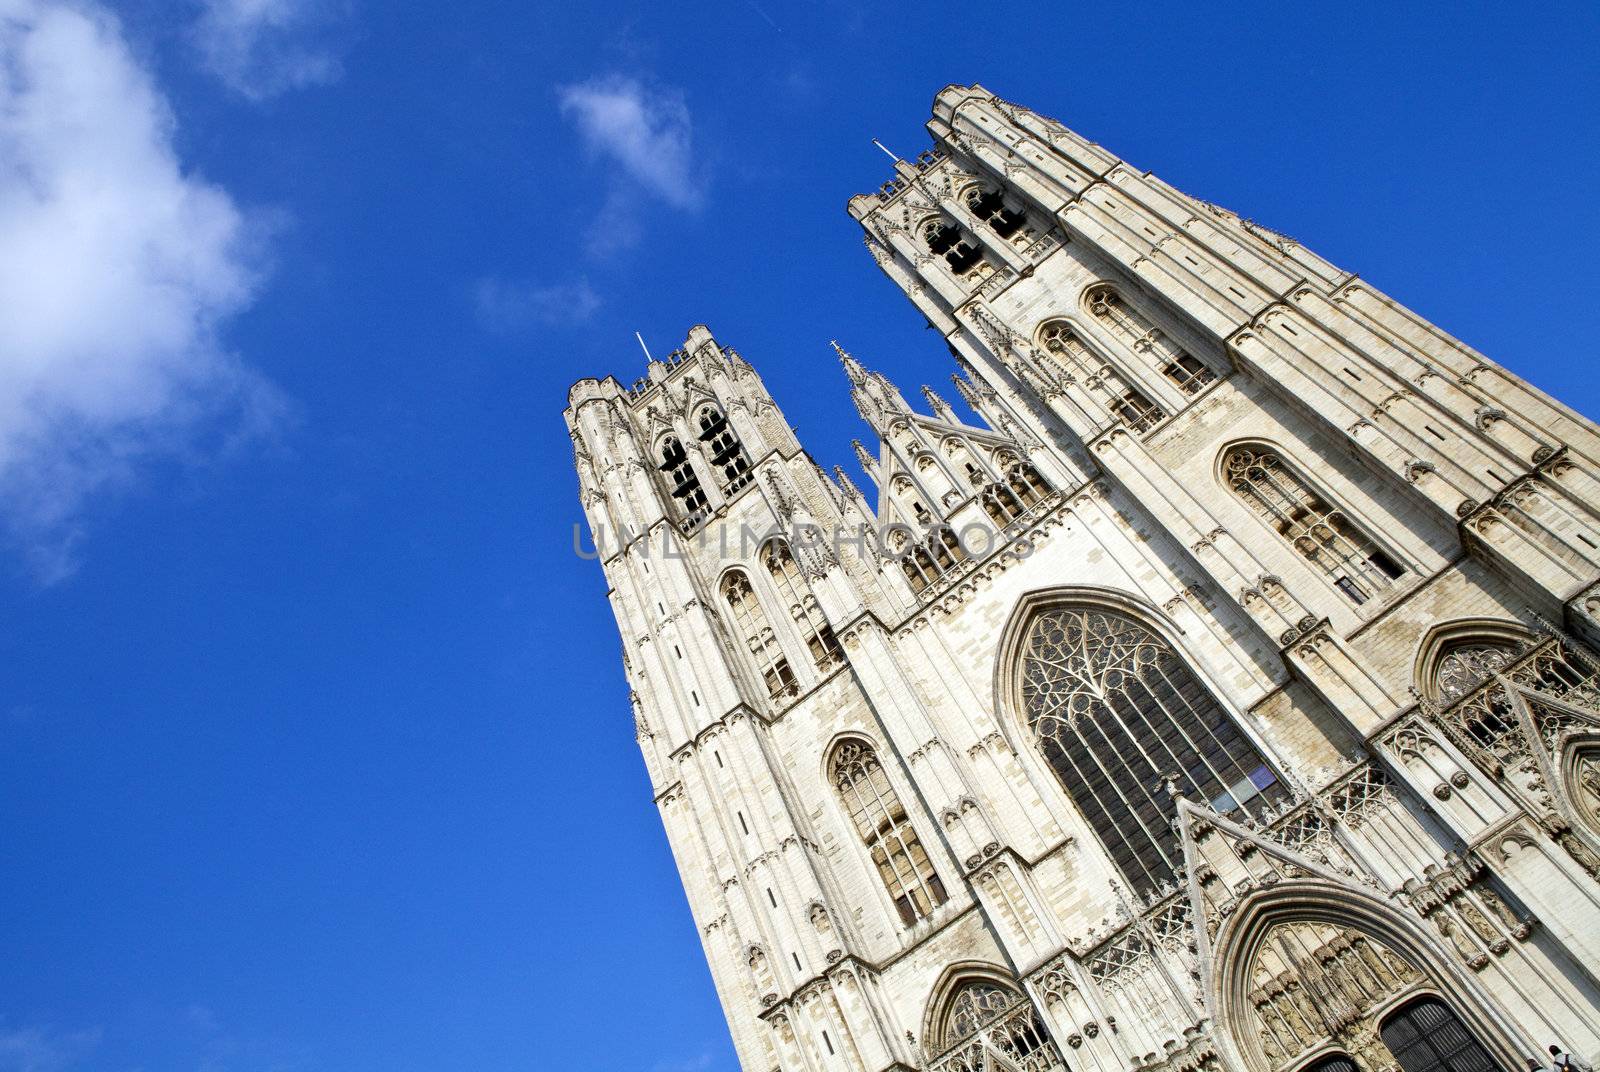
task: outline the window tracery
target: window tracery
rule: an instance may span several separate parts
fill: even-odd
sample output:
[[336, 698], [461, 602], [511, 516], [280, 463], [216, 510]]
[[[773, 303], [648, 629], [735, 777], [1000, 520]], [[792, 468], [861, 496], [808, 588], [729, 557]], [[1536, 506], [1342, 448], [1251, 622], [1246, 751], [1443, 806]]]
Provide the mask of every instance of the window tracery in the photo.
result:
[[830, 777], [905, 927], [930, 916], [933, 910], [947, 900], [946, 892], [873, 748], [864, 741], [851, 739], [837, 745], [830, 762]]
[[1515, 661], [1519, 654], [1519, 649], [1509, 641], [1494, 639], [1463, 640], [1448, 647], [1439, 660], [1434, 672], [1434, 690], [1439, 703], [1447, 706], [1462, 698], [1489, 678]]
[[1066, 1066], [1032, 1002], [1016, 990], [986, 977], [959, 982], [946, 1001], [944, 1013], [935, 1030], [934, 1048], [941, 1056], [929, 1066], [931, 1072], [980, 1072], [1011, 1068], [1034, 1072], [1065, 1072]]
[[1279, 453], [1258, 445], [1237, 445], [1227, 452], [1222, 466], [1224, 480], [1237, 495], [1304, 558], [1318, 568], [1350, 600], [1359, 605], [1385, 589], [1405, 573], [1403, 568], [1338, 509], [1285, 464]]
[[792, 695], [797, 689], [796, 679], [747, 575], [741, 569], [728, 572], [723, 582], [722, 594], [731, 611], [737, 635], [741, 638], [771, 696]]
[[1089, 311], [1111, 334], [1137, 353], [1146, 355], [1157, 369], [1186, 394], [1195, 394], [1216, 379], [1216, 373], [1209, 366], [1183, 349], [1108, 285], [1100, 285], [1089, 290], [1085, 295], [1085, 304]]
[[986, 487], [979, 499], [991, 522], [1004, 528], [1047, 495], [1050, 489], [1036, 469], [1031, 464], [1009, 456], [997, 458], [1004, 471], [1004, 479]]
[[989, 980], [975, 980], [958, 987], [950, 1001], [942, 1039], [946, 1047], [974, 1035], [982, 1028], [1005, 1012], [1020, 999], [1020, 995]]
[[1054, 365], [1058, 377], [1081, 382], [1112, 417], [1122, 420], [1135, 435], [1148, 432], [1165, 417], [1164, 411], [1136, 387], [1129, 383], [1113, 365], [1093, 353], [1065, 320], [1051, 320], [1041, 327], [1039, 337], [1047, 359]]
[[763, 549], [762, 559], [772, 577], [774, 585], [786, 604], [796, 628], [803, 639], [817, 669], [825, 672], [843, 662], [843, 654], [833, 630], [826, 621], [808, 585], [801, 575], [787, 542], [773, 539]]
[[1268, 804], [1288, 797], [1276, 774], [1178, 653], [1166, 641], [1127, 614], [1099, 606], [1068, 604], [1042, 609], [1028, 624], [1021, 653], [1020, 700], [1031, 733], [1070, 798], [1101, 837], [1115, 864], [1140, 895], [1147, 895], [1172, 879], [1182, 855], [1171, 821], [1176, 810], [1164, 784], [1170, 776], [1187, 795], [1207, 801], [1219, 812], [1258, 815]]

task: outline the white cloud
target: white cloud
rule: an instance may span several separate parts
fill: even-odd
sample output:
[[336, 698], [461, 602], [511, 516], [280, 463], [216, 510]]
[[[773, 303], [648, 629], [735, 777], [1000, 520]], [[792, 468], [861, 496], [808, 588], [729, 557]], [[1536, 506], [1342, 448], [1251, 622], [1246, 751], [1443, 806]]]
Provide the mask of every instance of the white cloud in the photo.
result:
[[319, 24], [328, 19], [327, 5], [307, 0], [200, 0], [202, 9], [191, 36], [205, 68], [233, 91], [258, 102], [288, 90], [335, 81], [342, 73], [341, 61], [320, 37]]
[[[0, 1029], [0, 1072], [57, 1072], [71, 1068], [99, 1043], [101, 1034], [97, 1029], [68, 1033], [62, 1033], [48, 1028], [35, 1026], [15, 1029]], [[6, 4], [0, 2], [0, 18], [5, 18]]]
[[186, 453], [205, 434], [243, 435], [272, 420], [282, 403], [275, 389], [219, 346], [220, 323], [249, 304], [256, 289], [260, 228], [220, 189], [184, 172], [172, 149], [173, 121], [168, 105], [130, 54], [111, 14], [87, 3], [56, 0], [0, 0], [0, 422], [0, 533], [31, 556], [34, 569], [46, 582], [68, 573], [79, 517], [88, 497], [123, 484], [152, 453]]
[[648, 86], [638, 80], [613, 76], [559, 88], [560, 112], [575, 124], [588, 149], [620, 165], [623, 183], [614, 186], [590, 242], [592, 252], [605, 252], [617, 246], [632, 244], [639, 191], [653, 196], [680, 210], [698, 209], [703, 199], [702, 169], [694, 156], [692, 120], [683, 92], [669, 87]]
[[475, 289], [474, 298], [478, 317], [485, 326], [498, 330], [516, 330], [535, 325], [572, 325], [587, 321], [601, 305], [601, 299], [584, 278], [569, 283], [542, 285], [526, 281], [513, 281], [496, 278], [487, 278], [479, 281]]

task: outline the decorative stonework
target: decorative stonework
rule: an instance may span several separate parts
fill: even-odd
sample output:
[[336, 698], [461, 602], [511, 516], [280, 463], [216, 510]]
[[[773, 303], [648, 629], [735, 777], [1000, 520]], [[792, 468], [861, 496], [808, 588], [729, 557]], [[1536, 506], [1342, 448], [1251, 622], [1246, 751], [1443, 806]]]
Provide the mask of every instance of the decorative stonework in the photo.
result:
[[1553, 1038], [1592, 1058], [1600, 1040], [1600, 668], [1587, 645], [1600, 643], [1600, 430], [1293, 240], [1180, 192], [1053, 121], [971, 86], [940, 91], [930, 152], [899, 161], [881, 190], [850, 201], [869, 254], [952, 352], [959, 411], [929, 389], [911, 398], [842, 349], [835, 355], [868, 434], [854, 448], [864, 485], [808, 455], [750, 362], [700, 328], [632, 385], [590, 377], [573, 386], [566, 415], [580, 499], [617, 618], [634, 731], [743, 1066], [749, 1072], [1251, 1072], [1419, 1072], [1416, 1038], [1448, 1034], [1473, 1066], [1513, 1069]]

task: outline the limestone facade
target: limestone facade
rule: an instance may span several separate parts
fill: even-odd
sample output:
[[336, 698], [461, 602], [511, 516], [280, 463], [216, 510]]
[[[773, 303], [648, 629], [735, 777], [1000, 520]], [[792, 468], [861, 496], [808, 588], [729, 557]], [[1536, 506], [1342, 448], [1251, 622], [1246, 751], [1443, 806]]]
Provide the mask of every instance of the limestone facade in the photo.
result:
[[968, 426], [930, 389], [923, 412], [843, 350], [844, 375], [877, 443], [857, 448], [873, 499], [808, 457], [750, 363], [701, 326], [636, 384], [579, 380], [567, 407], [585, 511], [619, 626], [639, 743], [742, 1065], [749, 1072], [1048, 1072], [1521, 1070], [1552, 1041], [1588, 1057], [1600, 1048], [1600, 428], [1295, 241], [1179, 191], [1058, 124], [975, 86], [949, 86], [935, 98], [931, 150], [849, 205], [875, 261], [946, 339], [958, 367], [954, 386], [984, 424]]

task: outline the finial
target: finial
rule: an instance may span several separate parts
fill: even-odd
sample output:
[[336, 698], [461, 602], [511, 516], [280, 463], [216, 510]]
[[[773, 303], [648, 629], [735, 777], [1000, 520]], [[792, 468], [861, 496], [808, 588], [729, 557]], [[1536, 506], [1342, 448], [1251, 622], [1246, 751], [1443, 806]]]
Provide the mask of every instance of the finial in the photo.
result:
[[953, 412], [947, 403], [929, 386], [923, 385], [921, 389], [923, 396], [933, 410], [934, 414], [949, 422], [954, 423], [954, 417]]
[[830, 340], [830, 343], [838, 356], [845, 371], [852, 384], [859, 385], [865, 381], [866, 377], [865, 371], [858, 361], [848, 352], [841, 347], [837, 340]]
[[864, 470], [870, 474], [875, 470], [876, 463], [859, 439], [853, 439], [852, 444], [859, 462]]
[[848, 475], [841, 466], [836, 465], [832, 471], [837, 482], [848, 496], [854, 499], [861, 499], [861, 494]]
[[975, 410], [979, 410], [979, 398], [968, 381], [958, 374], [952, 374], [951, 381], [964, 401]]
[[1163, 778], [1163, 784], [1170, 799], [1176, 801], [1185, 799], [1185, 796], [1179, 785], [1179, 776], [1175, 773], [1170, 772]]

